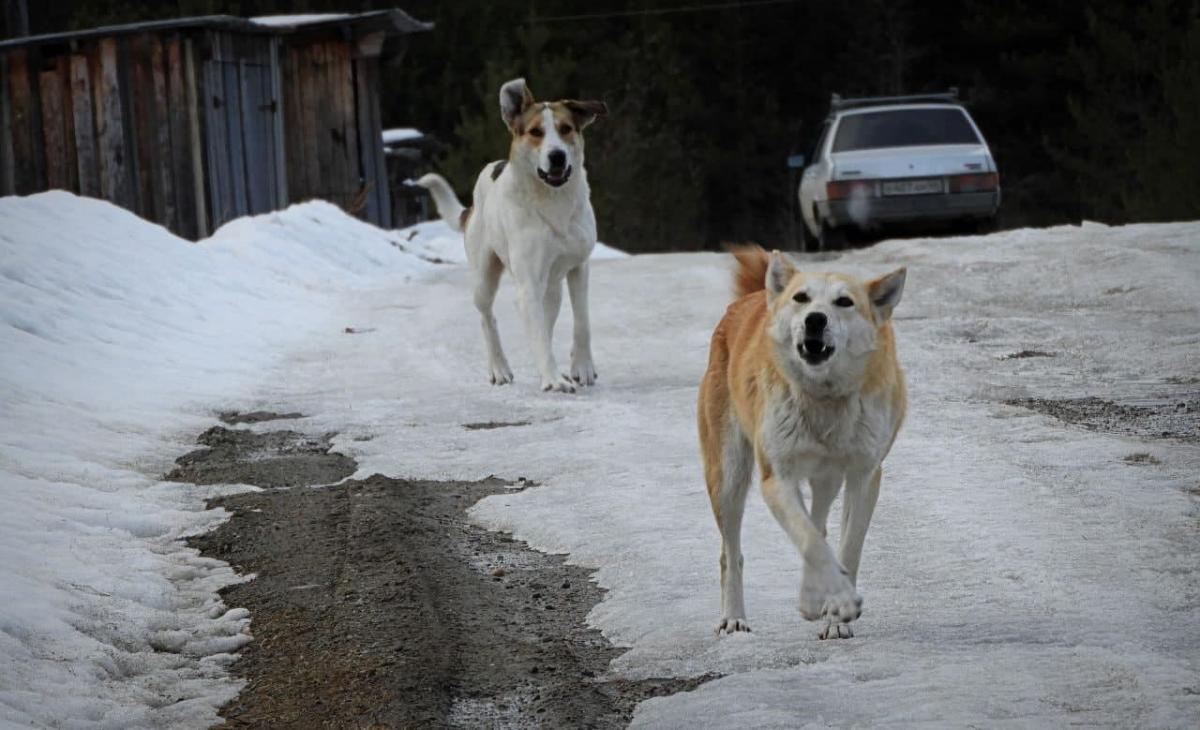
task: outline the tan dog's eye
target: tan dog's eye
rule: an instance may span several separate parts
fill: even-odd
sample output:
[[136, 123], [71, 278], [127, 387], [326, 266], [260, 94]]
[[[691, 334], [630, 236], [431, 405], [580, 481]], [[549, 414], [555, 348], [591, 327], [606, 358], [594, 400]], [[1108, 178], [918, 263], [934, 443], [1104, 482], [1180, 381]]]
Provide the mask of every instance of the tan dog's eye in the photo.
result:
[[793, 296], [794, 301], [801, 304], [805, 304], [810, 302], [810, 298], [806, 292], [801, 291]]
[[834, 304], [840, 307], [850, 307], [854, 306], [853, 300], [847, 297], [843, 296], [838, 298], [834, 301]]
[[530, 135], [536, 138], [540, 138], [544, 136], [544, 132], [542, 128], [538, 127], [534, 127], [529, 130]]
[[569, 124], [564, 124], [559, 127], [559, 133], [564, 136], [569, 134], [574, 130]]

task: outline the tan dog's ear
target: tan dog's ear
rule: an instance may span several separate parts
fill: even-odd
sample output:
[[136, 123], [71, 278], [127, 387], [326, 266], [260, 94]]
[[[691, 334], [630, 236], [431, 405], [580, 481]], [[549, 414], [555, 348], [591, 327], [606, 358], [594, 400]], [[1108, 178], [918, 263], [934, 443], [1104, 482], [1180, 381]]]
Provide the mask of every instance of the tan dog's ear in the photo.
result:
[[536, 103], [532, 94], [528, 87], [524, 78], [518, 78], [509, 81], [502, 85], [499, 95], [502, 117], [506, 125], [513, 131], [519, 133], [518, 125], [523, 113]]
[[868, 291], [873, 307], [878, 314], [878, 320], [880, 324], [887, 321], [891, 316], [893, 309], [900, 301], [906, 278], [906, 268], [902, 267], [867, 284]]
[[582, 130], [598, 117], [607, 115], [608, 111], [607, 105], [601, 101], [590, 101], [566, 100], [562, 104], [571, 111], [574, 118], [576, 128]]
[[766, 289], [772, 297], [779, 295], [784, 290], [796, 271], [794, 264], [778, 250], [773, 250], [770, 255], [765, 280]]

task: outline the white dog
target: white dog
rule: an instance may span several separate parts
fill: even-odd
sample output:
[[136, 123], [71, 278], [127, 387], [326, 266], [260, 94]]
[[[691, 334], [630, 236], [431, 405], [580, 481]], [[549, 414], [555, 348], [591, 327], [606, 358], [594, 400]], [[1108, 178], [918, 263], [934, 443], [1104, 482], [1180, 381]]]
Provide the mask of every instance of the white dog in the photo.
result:
[[[429, 173], [415, 182], [430, 191], [441, 216], [453, 229], [465, 231], [466, 249], [473, 276], [475, 304], [481, 315], [493, 384], [511, 383], [514, 376], [502, 349], [492, 308], [502, 273], [507, 269], [517, 282], [519, 306], [535, 355], [543, 389], [572, 393], [577, 385], [592, 385], [598, 377], [592, 359], [587, 298], [588, 261], [598, 236], [585, 169], [583, 129], [608, 110], [604, 102], [567, 100], [538, 104], [522, 78], [504, 83], [500, 90], [500, 105], [503, 119], [513, 135], [508, 159], [488, 164], [479, 175], [474, 190], [474, 207], [464, 209], [443, 177]], [[552, 332], [560, 309], [563, 278], [567, 281], [574, 317], [574, 334], [569, 377], [559, 373], [552, 349]]]

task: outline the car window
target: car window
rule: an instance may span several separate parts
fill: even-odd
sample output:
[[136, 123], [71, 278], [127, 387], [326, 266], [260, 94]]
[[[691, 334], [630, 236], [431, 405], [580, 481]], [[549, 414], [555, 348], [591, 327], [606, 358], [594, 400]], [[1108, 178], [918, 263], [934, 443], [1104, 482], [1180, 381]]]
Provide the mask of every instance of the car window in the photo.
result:
[[950, 144], [977, 144], [982, 143], [962, 109], [951, 108], [909, 109], [869, 112], [844, 116], [839, 125], [833, 148], [833, 152], [893, 147]]
[[816, 164], [823, 150], [830, 126], [830, 124], [827, 120], [822, 126], [821, 131], [816, 141], [809, 157], [810, 164]]

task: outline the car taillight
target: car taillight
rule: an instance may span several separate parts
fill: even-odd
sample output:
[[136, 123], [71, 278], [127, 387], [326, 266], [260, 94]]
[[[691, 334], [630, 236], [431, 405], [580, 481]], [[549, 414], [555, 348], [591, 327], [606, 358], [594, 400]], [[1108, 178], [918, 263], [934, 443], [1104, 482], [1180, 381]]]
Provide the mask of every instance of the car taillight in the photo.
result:
[[954, 175], [949, 177], [949, 190], [953, 193], [965, 193], [991, 191], [998, 189], [999, 179], [997, 173], [980, 173], [972, 174]]
[[840, 200], [855, 197], [870, 197], [875, 195], [875, 182], [868, 180], [844, 180], [827, 182], [827, 200]]

